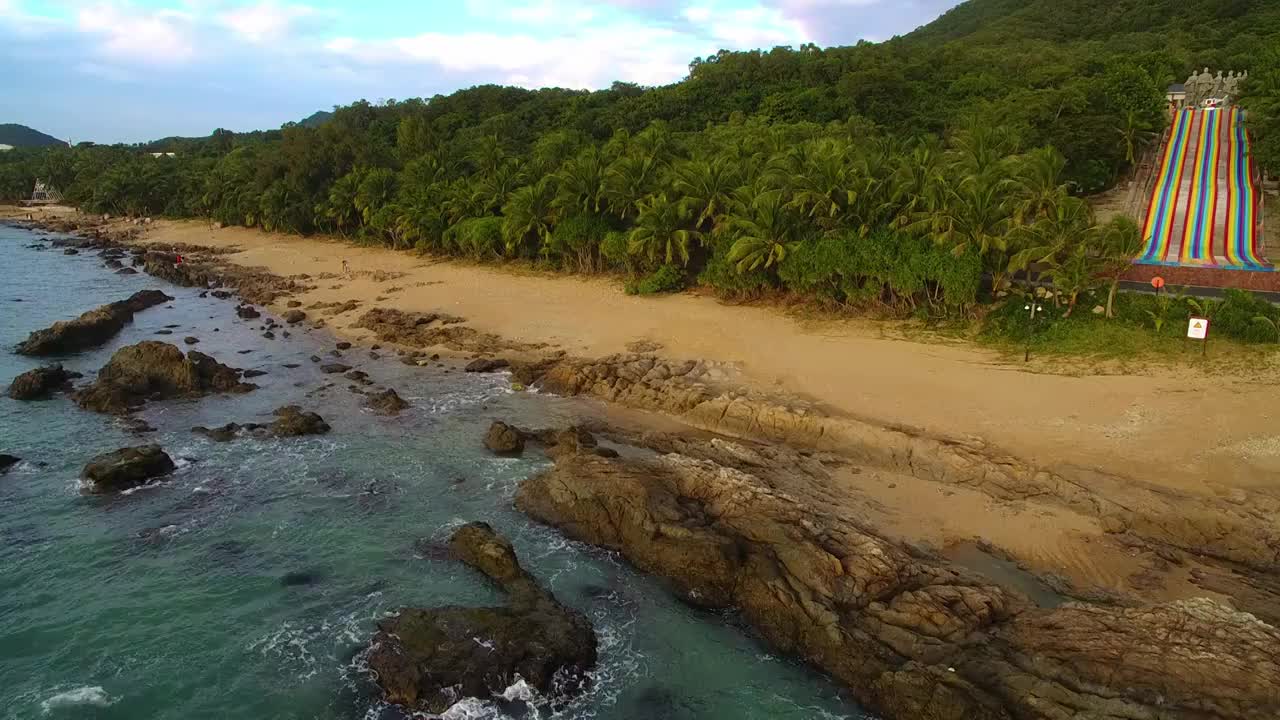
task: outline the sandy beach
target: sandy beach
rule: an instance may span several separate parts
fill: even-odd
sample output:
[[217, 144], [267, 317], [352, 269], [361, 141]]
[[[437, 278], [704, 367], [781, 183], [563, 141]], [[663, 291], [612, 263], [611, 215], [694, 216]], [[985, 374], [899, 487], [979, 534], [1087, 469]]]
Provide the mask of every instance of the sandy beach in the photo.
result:
[[[804, 320], [770, 307], [729, 305], [707, 296], [684, 294], [659, 297], [626, 297], [616, 281], [474, 265], [375, 248], [361, 248], [330, 239], [290, 236], [188, 221], [159, 221], [143, 227], [139, 241], [164, 246], [191, 245], [227, 251], [222, 260], [283, 276], [306, 274], [316, 289], [292, 298], [303, 304], [357, 302], [361, 311], [325, 317], [328, 328], [355, 341], [371, 341], [369, 330], [351, 327], [365, 310], [381, 307], [417, 312], [444, 312], [464, 318], [468, 326], [517, 343], [541, 344], [576, 357], [600, 357], [624, 352], [636, 342], [649, 343], [661, 358], [707, 360], [716, 379], [774, 396], [809, 402], [814, 411], [933, 439], [981, 447], [994, 458], [1005, 454], [1057, 474], [1120, 506], [1130, 501], [1123, 488], [1129, 482], [1194, 506], [1197, 497], [1221, 500], [1242, 493], [1273, 500], [1280, 492], [1280, 445], [1274, 432], [1280, 389], [1250, 376], [1207, 375], [1194, 369], [1152, 369], [1141, 375], [1066, 375], [1028, 369], [984, 348], [957, 342], [936, 344], [888, 338], [883, 324], [858, 320]], [[988, 489], [941, 483], [884, 468], [837, 471], [823, 493], [835, 507], [894, 538], [952, 549], [984, 539], [1033, 571], [1061, 575], [1080, 586], [1122, 590], [1150, 600], [1215, 595], [1190, 583], [1191, 565], [1159, 566], [1160, 583], [1134, 581], [1151, 573], [1153, 556], [1121, 541], [1099, 516], [1051, 499], [998, 497]], [[1107, 482], [1092, 485], [1090, 478], [1105, 473]]]

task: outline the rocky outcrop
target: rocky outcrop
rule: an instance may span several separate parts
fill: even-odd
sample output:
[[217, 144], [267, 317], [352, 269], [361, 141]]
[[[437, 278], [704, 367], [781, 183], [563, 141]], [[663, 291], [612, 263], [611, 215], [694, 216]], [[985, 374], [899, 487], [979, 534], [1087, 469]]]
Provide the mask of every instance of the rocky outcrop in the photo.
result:
[[185, 397], [198, 397], [213, 393], [241, 393], [256, 389], [255, 385], [241, 382], [239, 372], [202, 353], [192, 351], [185, 355], [174, 345], [157, 341], [146, 341], [119, 349], [100, 371], [94, 383], [76, 392], [75, 399], [81, 407], [98, 412], [123, 414], [149, 400]]
[[561, 605], [520, 565], [511, 544], [483, 523], [471, 523], [456, 530], [448, 544], [453, 555], [493, 580], [508, 597], [505, 607], [472, 608], [452, 606], [431, 609], [405, 608], [379, 623], [366, 660], [386, 700], [416, 711], [438, 714], [465, 697], [486, 698], [500, 694], [518, 678], [543, 692], [575, 692], [586, 683], [584, 673], [596, 663], [596, 638], [590, 623], [581, 613]]
[[853, 418], [831, 416], [804, 402], [782, 400], [718, 386], [716, 369], [698, 361], [665, 361], [650, 356], [630, 354], [591, 360], [567, 358], [512, 364], [514, 381], [560, 395], [586, 395], [637, 408], [673, 414], [694, 427], [726, 435], [836, 452], [853, 462], [944, 484], [964, 485], [1002, 501], [1027, 501], [1056, 504], [1096, 518], [1109, 533], [1133, 535], [1149, 543], [1240, 564], [1259, 572], [1280, 572], [1280, 526], [1271, 519], [1280, 514], [1280, 500], [1265, 493], [1236, 492], [1230, 497], [1195, 496], [1135, 479], [1077, 468], [1066, 471], [1041, 467], [975, 440], [939, 437], [907, 428], [885, 426]]
[[0, 453], [0, 475], [7, 473], [10, 469], [22, 460], [16, 456], [2, 453]]
[[121, 449], [94, 457], [84, 468], [81, 475], [87, 490], [98, 493], [115, 492], [151, 483], [155, 479], [173, 472], [176, 464], [157, 444]]
[[[897, 545], [858, 525], [848, 516], [793, 497], [741, 467], [773, 467], [775, 460], [733, 443], [712, 440], [699, 458], [671, 453], [652, 459], [609, 459], [581, 452], [560, 452], [554, 468], [521, 484], [516, 507], [574, 538], [618, 551], [640, 569], [663, 576], [686, 601], [709, 608], [736, 608], [776, 648], [809, 660], [850, 687], [861, 702], [890, 720], [1062, 720], [1066, 718], [1196, 720], [1259, 720], [1280, 714], [1280, 630], [1208, 599], [1126, 609], [1077, 603], [1050, 610], [1035, 609], [1028, 600], [961, 569]], [[800, 455], [790, 472], [805, 473], [811, 460]], [[723, 464], [706, 457], [734, 458]]]
[[48, 328], [31, 333], [28, 339], [19, 344], [15, 350], [20, 354], [38, 356], [68, 353], [98, 346], [115, 336], [127, 323], [131, 322], [135, 313], [174, 299], [157, 290], [147, 290], [136, 293], [125, 300], [107, 304], [86, 312], [72, 320], [58, 322]]
[[7, 395], [16, 400], [28, 401], [46, 399], [55, 392], [62, 391], [70, 389], [72, 380], [83, 376], [79, 373], [67, 371], [59, 363], [34, 369], [21, 374], [12, 381], [7, 390]]
[[491, 425], [484, 438], [484, 446], [497, 455], [516, 455], [523, 452], [525, 444], [525, 435], [519, 429], [500, 421], [495, 421]]
[[287, 324], [296, 324], [306, 320], [306, 313], [300, 310], [292, 309], [283, 313], [281, 317]]
[[508, 368], [510, 364], [507, 360], [499, 358], [495, 359], [485, 358], [479, 358], [469, 362], [464, 368], [464, 371], [470, 373], [491, 373]]
[[514, 343], [488, 333], [484, 333], [463, 325], [465, 319], [442, 313], [416, 313], [384, 308], [375, 308], [365, 312], [352, 327], [372, 330], [379, 341], [397, 343], [412, 347], [427, 347], [439, 345], [457, 350], [473, 352], [498, 352], [510, 349], [529, 350], [544, 348], [545, 344]]
[[382, 392], [370, 394], [366, 401], [365, 406], [383, 415], [397, 415], [404, 410], [409, 408], [410, 404], [401, 398], [394, 389], [389, 388]]
[[270, 424], [249, 423], [243, 424], [231, 423], [215, 428], [200, 426], [193, 427], [192, 432], [206, 437], [217, 442], [228, 442], [242, 436], [248, 436], [262, 439], [296, 437], [329, 433], [331, 428], [318, 413], [303, 410], [297, 406], [285, 406], [273, 411], [277, 419]]

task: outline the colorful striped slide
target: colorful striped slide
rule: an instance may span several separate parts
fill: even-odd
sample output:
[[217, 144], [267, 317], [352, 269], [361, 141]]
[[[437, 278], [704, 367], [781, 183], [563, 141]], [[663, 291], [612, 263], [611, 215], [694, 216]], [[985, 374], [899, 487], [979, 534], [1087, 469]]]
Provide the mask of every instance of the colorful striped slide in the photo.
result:
[[1139, 263], [1255, 270], [1268, 270], [1272, 268], [1261, 255], [1260, 194], [1249, 151], [1249, 139], [1244, 124], [1244, 114], [1239, 108], [1185, 109], [1176, 116], [1156, 177], [1144, 228], [1147, 244]]

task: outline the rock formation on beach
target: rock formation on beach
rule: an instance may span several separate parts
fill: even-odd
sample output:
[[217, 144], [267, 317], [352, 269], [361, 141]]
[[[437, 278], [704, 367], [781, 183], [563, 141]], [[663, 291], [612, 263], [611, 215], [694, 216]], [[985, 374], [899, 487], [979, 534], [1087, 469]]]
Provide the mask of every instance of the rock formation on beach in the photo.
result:
[[28, 401], [46, 399], [55, 392], [71, 389], [71, 380], [82, 377], [82, 374], [65, 370], [59, 363], [27, 371], [17, 376], [11, 383], [7, 390], [7, 395], [16, 400]]
[[256, 389], [255, 385], [242, 382], [238, 371], [200, 352], [192, 351], [185, 355], [174, 345], [157, 341], [145, 341], [119, 349], [99, 372], [94, 383], [77, 391], [74, 397], [81, 407], [98, 412], [118, 414], [126, 413], [148, 400], [182, 397], [197, 397], [220, 392], [241, 393]]
[[193, 433], [199, 434], [218, 442], [227, 442], [243, 435], [259, 438], [281, 438], [323, 434], [329, 432], [331, 428], [318, 413], [302, 410], [299, 406], [291, 405], [279, 408], [272, 413], [278, 418], [270, 424], [247, 423], [245, 424], [231, 423], [215, 428], [199, 426], [191, 428]]
[[73, 352], [100, 345], [115, 336], [127, 323], [131, 322], [135, 313], [174, 299], [157, 290], [144, 290], [136, 293], [125, 300], [107, 304], [86, 312], [73, 320], [57, 322], [49, 328], [33, 332], [28, 338], [17, 346], [16, 352], [26, 355], [41, 356]]
[[684, 441], [691, 454], [668, 453], [653, 459], [610, 459], [586, 452], [555, 452], [555, 468], [524, 482], [517, 493], [517, 508], [577, 539], [617, 551], [637, 567], [665, 578], [688, 602], [708, 608], [738, 608], [769, 644], [813, 663], [851, 688], [861, 702], [890, 720], [1061, 720], [1065, 718], [1196, 720], [1258, 720], [1280, 716], [1280, 631], [1254, 617], [1206, 599], [1124, 609], [1072, 602], [1052, 610], [1037, 609], [1024, 597], [962, 569], [895, 544], [842, 515], [793, 497], [777, 487], [818, 459], [800, 456], [775, 459], [730, 441]]
[[410, 404], [398, 395], [394, 389], [389, 388], [381, 392], [369, 394], [365, 406], [383, 415], [397, 415], [404, 410], [409, 408]]
[[173, 461], [157, 444], [126, 448], [95, 456], [83, 469], [81, 477], [85, 481], [87, 490], [97, 493], [116, 492], [147, 484], [157, 478], [171, 473], [175, 468]]
[[518, 678], [543, 692], [569, 692], [579, 690], [586, 682], [584, 673], [596, 664], [596, 636], [588, 620], [581, 613], [562, 605], [520, 566], [512, 545], [485, 523], [470, 523], [453, 532], [449, 545], [452, 554], [493, 580], [507, 596], [506, 606], [478, 608], [451, 606], [439, 608], [405, 608], [380, 623], [366, 660], [386, 700], [416, 711], [439, 714], [464, 697], [486, 698], [500, 694]]

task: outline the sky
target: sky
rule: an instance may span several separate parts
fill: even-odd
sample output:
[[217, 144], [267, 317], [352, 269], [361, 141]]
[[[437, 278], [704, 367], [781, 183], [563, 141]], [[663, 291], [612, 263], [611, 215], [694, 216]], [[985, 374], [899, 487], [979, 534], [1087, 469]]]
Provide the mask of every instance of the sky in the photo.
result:
[[16, 122], [73, 142], [139, 142], [173, 135], [202, 136], [219, 127], [240, 131], [272, 128], [361, 98], [373, 101], [431, 96], [485, 83], [538, 87], [602, 88], [617, 80], [650, 86], [682, 80], [692, 59], [717, 52], [815, 43], [823, 47], [884, 40], [926, 24], [960, 0], [301, 0], [0, 0], [0, 122]]

